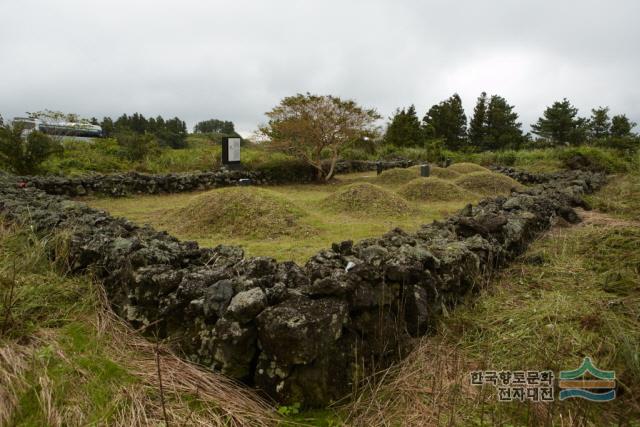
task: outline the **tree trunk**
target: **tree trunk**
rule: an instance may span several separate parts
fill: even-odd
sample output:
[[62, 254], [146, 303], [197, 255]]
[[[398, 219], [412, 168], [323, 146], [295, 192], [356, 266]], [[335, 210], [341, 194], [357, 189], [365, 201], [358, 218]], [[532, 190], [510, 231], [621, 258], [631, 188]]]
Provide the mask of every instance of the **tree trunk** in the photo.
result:
[[328, 181], [333, 177], [335, 169], [335, 166], [337, 162], [338, 158], [337, 152], [334, 152], [331, 161], [331, 163], [329, 171], [325, 177], [325, 181]]

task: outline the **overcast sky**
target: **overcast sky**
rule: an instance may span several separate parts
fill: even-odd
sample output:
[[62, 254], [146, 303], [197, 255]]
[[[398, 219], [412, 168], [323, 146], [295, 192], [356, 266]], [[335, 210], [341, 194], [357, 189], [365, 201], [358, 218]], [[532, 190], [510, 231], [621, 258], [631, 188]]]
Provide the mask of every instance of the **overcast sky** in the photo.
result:
[[101, 118], [139, 111], [146, 115], [178, 116], [191, 125], [208, 118], [231, 119], [242, 133], [252, 132], [280, 98], [300, 92], [339, 95], [375, 108], [387, 118], [398, 107], [415, 104], [420, 116], [432, 105], [458, 91], [469, 116], [480, 91], [501, 95], [515, 105], [525, 129], [554, 101], [567, 96], [586, 116], [594, 106], [609, 105], [613, 113], [623, 113], [640, 123], [640, 0], [577, 1], [549, 0], [522, 1], [508, 0], [407, 1], [205, 0], [0, 0], [0, 112], [6, 119], [45, 108]]

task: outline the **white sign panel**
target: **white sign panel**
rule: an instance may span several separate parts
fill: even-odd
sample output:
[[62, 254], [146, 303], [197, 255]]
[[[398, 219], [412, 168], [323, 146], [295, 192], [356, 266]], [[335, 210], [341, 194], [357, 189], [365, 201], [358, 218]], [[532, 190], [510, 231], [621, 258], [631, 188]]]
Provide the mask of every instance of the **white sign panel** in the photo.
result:
[[240, 160], [240, 145], [241, 139], [239, 138], [229, 138], [228, 141], [228, 161], [231, 162], [239, 162]]

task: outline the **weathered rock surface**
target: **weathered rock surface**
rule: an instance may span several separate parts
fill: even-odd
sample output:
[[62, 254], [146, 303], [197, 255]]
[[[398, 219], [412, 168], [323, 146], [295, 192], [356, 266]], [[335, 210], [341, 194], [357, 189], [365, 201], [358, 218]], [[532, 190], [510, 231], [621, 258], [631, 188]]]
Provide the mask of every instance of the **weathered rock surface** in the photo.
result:
[[[539, 184], [522, 192], [483, 201], [447, 219], [425, 226], [411, 234], [397, 228], [378, 238], [338, 243], [312, 257], [304, 266], [263, 257], [245, 258], [241, 249], [233, 247], [200, 248], [194, 242], [182, 242], [165, 233], [132, 224], [76, 202], [22, 184], [19, 178], [0, 175], [0, 215], [11, 220], [30, 224], [37, 233], [48, 234], [62, 230], [67, 249], [51, 256], [64, 256], [73, 273], [90, 270], [102, 280], [114, 310], [138, 328], [169, 338], [185, 357], [261, 388], [282, 403], [300, 402], [309, 405], [323, 405], [344, 396], [365, 375], [393, 363], [407, 351], [410, 338], [428, 332], [442, 311], [457, 304], [494, 270], [524, 251], [528, 244], [561, 217], [570, 222], [578, 218], [572, 208], [581, 204], [581, 197], [604, 183], [603, 175], [574, 171], [551, 176], [517, 175], [525, 182]], [[69, 194], [51, 183], [39, 186], [49, 192]]]

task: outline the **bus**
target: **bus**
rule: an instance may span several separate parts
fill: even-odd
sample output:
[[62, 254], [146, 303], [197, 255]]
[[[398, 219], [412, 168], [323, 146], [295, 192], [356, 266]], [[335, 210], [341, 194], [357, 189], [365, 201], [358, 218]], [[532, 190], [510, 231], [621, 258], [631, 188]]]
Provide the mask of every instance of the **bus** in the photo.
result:
[[102, 128], [98, 125], [94, 125], [89, 123], [63, 122], [53, 123], [48, 123], [38, 119], [30, 118], [22, 118], [18, 117], [13, 120], [13, 126], [17, 125], [22, 127], [24, 132], [27, 134], [35, 130], [50, 135], [82, 137], [99, 137], [103, 136]]

